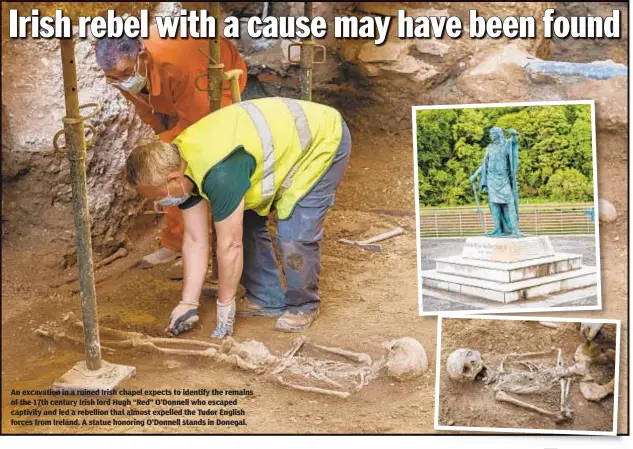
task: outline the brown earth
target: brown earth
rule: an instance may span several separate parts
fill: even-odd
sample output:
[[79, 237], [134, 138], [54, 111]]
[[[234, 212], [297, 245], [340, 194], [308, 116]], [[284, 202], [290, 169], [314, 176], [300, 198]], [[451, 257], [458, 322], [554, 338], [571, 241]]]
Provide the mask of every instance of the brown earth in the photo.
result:
[[[348, 399], [339, 399], [285, 389], [238, 370], [189, 359], [120, 351], [110, 355], [104, 351], [105, 360], [136, 366], [137, 376], [125, 384], [125, 388], [251, 388], [256, 395], [241, 402], [246, 410], [248, 426], [237, 431], [253, 433], [409, 433], [432, 432], [436, 319], [417, 317], [416, 250], [411, 141], [409, 136], [377, 136], [352, 130], [354, 142], [351, 165], [337, 195], [337, 204], [328, 215], [323, 250], [322, 286], [323, 308], [307, 336], [316, 342], [381, 355], [380, 343], [397, 337], [412, 336], [424, 344], [429, 360], [430, 370], [417, 380], [401, 383], [388, 379], [379, 379]], [[32, 238], [26, 229], [22, 229], [30, 238], [5, 239], [3, 247], [3, 307], [2, 322], [3, 366], [3, 432], [33, 433], [33, 428], [10, 426], [10, 389], [46, 388], [83, 356], [83, 348], [38, 337], [32, 331], [42, 323], [59, 320], [62, 313], [71, 311], [80, 316], [80, 296], [71, 292], [73, 284], [56, 289], [48, 286], [68, 274], [39, 262], [55, 257], [47, 234]], [[131, 256], [98, 270], [97, 279], [108, 277], [97, 285], [100, 323], [105, 326], [163, 336], [170, 311], [179, 298], [181, 283], [165, 280], [166, 269], [140, 270], [131, 267], [154, 243], [150, 234]], [[294, 336], [275, 331], [273, 318], [237, 319], [235, 340], [258, 339], [278, 355], [285, 352]], [[37, 432], [91, 432], [115, 433], [156, 432], [234, 432], [233, 428], [159, 428], [93, 427], [89, 428], [37, 428]], [[336, 243], [337, 239], [368, 237], [396, 226], [402, 226], [408, 233], [383, 243], [383, 253], [370, 253]], [[201, 308], [201, 323], [189, 336], [207, 339], [215, 324], [215, 306], [207, 300]], [[173, 360], [183, 364], [175, 369]]]
[[[598, 403], [587, 401], [581, 393], [578, 380], [572, 380], [571, 397], [573, 420], [557, 425], [549, 418], [513, 405], [495, 402], [493, 386], [480, 381], [461, 383], [450, 380], [446, 372], [445, 364], [448, 357], [455, 349], [469, 348], [480, 352], [486, 366], [497, 370], [501, 361], [506, 354], [546, 351], [552, 348], [562, 348], [565, 366], [573, 365], [576, 348], [583, 342], [576, 323], [565, 323], [558, 329], [541, 326], [538, 321], [524, 321], [472, 319], [442, 319], [439, 402], [439, 424], [443, 426], [468, 427], [482, 427], [547, 430], [580, 430], [610, 432], [613, 428], [614, 398], [612, 394]], [[557, 411], [560, 403], [560, 389], [544, 395], [511, 395], [518, 399], [548, 410]], [[614, 363], [592, 367], [590, 371], [596, 382], [604, 384], [614, 377]], [[555, 364], [556, 356], [538, 359], [539, 363]], [[604, 331], [615, 336], [615, 325], [606, 325]]]

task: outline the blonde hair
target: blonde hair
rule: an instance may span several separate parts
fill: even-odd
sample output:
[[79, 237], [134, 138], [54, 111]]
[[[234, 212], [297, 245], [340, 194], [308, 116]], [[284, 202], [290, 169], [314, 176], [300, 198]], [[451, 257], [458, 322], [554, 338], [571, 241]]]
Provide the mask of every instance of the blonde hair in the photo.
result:
[[137, 144], [128, 157], [126, 162], [127, 180], [132, 186], [145, 185], [150, 185], [155, 186], [162, 185], [166, 180], [168, 174], [180, 169], [181, 161], [180, 154], [176, 145], [158, 140], [143, 140], [137, 143]]

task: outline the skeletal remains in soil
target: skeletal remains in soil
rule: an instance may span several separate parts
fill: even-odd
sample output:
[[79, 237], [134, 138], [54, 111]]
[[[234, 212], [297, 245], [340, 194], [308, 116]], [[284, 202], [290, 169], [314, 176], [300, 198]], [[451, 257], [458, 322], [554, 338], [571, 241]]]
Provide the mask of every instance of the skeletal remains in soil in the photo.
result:
[[[303, 336], [293, 339], [291, 348], [280, 357], [273, 355], [262, 342], [250, 340], [240, 343], [229, 337], [219, 344], [193, 339], [153, 337], [142, 333], [125, 331], [100, 326], [101, 350], [113, 352], [118, 348], [136, 348], [171, 355], [206, 357], [214, 361], [236, 366], [243, 370], [262, 375], [284, 386], [304, 391], [346, 398], [365, 387], [370, 381], [385, 374], [401, 382], [418, 377], [428, 369], [428, 363], [424, 348], [416, 339], [405, 337], [383, 343], [382, 347], [386, 353], [376, 362], [367, 354], [355, 352], [340, 348], [323, 346], [310, 342]], [[73, 335], [73, 331], [81, 331], [83, 324], [70, 312], [62, 320], [61, 324], [53, 323], [42, 325], [35, 330], [36, 334], [57, 340], [64, 340], [83, 344], [83, 338]], [[330, 358], [317, 358], [300, 354], [300, 350], [306, 347], [330, 355]]]
[[[564, 366], [562, 348], [553, 348], [549, 351], [507, 354], [501, 361], [499, 368], [495, 370], [485, 365], [480, 353], [472, 349], [462, 348], [451, 353], [447, 360], [446, 366], [448, 375], [451, 380], [461, 382], [472, 382], [480, 379], [486, 384], [492, 384], [495, 392], [495, 401], [509, 403], [551, 418], [554, 422], [559, 423], [572, 420], [572, 411], [570, 390], [572, 379], [576, 377], [581, 379], [580, 390], [587, 400], [598, 402], [614, 391], [614, 379], [603, 386], [593, 381], [588, 368], [593, 364], [605, 364], [615, 360], [615, 351], [611, 349], [601, 352], [597, 345], [583, 344], [578, 347], [574, 357], [576, 363], [568, 367]], [[560, 407], [558, 411], [549, 411], [512, 396], [508, 393], [522, 395], [551, 393], [560, 387]], [[556, 355], [556, 363], [543, 363], [542, 357]]]

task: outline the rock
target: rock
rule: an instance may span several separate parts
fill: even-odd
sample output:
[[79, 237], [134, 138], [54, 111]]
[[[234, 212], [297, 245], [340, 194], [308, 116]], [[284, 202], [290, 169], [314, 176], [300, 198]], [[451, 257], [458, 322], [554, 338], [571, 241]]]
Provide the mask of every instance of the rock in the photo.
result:
[[618, 216], [617, 212], [613, 204], [607, 200], [603, 199], [599, 199], [599, 205], [598, 203], [599, 213], [599, 222], [610, 223], [616, 220]]
[[[64, 167], [65, 156], [53, 153], [52, 138], [63, 126], [61, 120], [65, 114], [61, 65], [58, 40], [26, 39], [3, 43], [3, 84], [13, 87], [10, 94], [2, 97], [7, 113], [6, 131], [3, 135], [3, 143], [8, 149], [3, 155], [3, 161], [28, 156], [31, 162], [29, 172], [17, 171], [15, 176], [24, 175], [25, 179], [36, 179], [44, 173], [50, 185], [50, 200], [57, 196], [60, 201], [56, 206], [68, 209], [69, 223], [50, 223], [52, 231], [62, 233], [72, 222], [70, 207], [71, 192], [68, 172]], [[88, 122], [98, 129], [97, 143], [88, 153], [86, 167], [87, 171], [88, 199], [92, 223], [93, 246], [97, 252], [107, 249], [103, 245], [107, 241], [116, 248], [121, 243], [117, 236], [123, 235], [134, 219], [142, 204], [137, 194], [124, 181], [125, 158], [139, 139], [155, 135], [134, 113], [134, 108], [117, 89], [108, 85], [94, 58], [94, 48], [87, 39], [79, 39], [75, 48], [80, 104], [100, 102], [102, 110]], [[38, 182], [30, 182], [22, 195], [42, 195], [36, 189]], [[44, 95], [32, 86], [43, 86], [50, 95]], [[33, 68], [26, 76], [21, 65], [26, 64]], [[19, 60], [23, 64], [11, 64], [12, 60]], [[42, 217], [44, 223], [48, 226], [47, 217]]]
[[498, 73], [504, 71], [504, 66], [509, 65], [524, 67], [537, 58], [515, 43], [513, 43], [504, 47], [499, 51], [491, 54], [469, 72], [471, 76], [484, 75]]
[[381, 73], [381, 69], [377, 66], [372, 64], [368, 64], [366, 65], [362, 65], [358, 67], [359, 72], [362, 76], [369, 77], [376, 77], [380, 75]]
[[420, 53], [425, 54], [429, 54], [439, 56], [444, 56], [450, 50], [450, 45], [446, 44], [435, 39], [423, 39], [421, 40], [416, 40], [414, 46], [416, 50]]
[[505, 64], [496, 72], [480, 75], [473, 75], [472, 72], [466, 72], [457, 78], [457, 87], [462, 95], [461, 96], [463, 103], [487, 103], [521, 101], [528, 101], [531, 96], [531, 87], [528, 79], [522, 67], [512, 64]]
[[601, 385], [596, 382], [580, 382], [580, 389], [583, 396], [589, 401], [595, 402], [599, 402], [607, 396], [614, 393], [614, 382], [612, 379], [610, 382], [604, 385]]
[[625, 139], [628, 126], [628, 113], [627, 96], [622, 94], [627, 91], [627, 77], [619, 77], [606, 80], [585, 80], [582, 82], [571, 85], [566, 90], [566, 94], [569, 99], [587, 100], [589, 91], [592, 95], [588, 96], [596, 101], [596, 125], [600, 131], [611, 131], [622, 135]]
[[172, 360], [167, 360], [163, 362], [163, 365], [170, 369], [173, 369], [178, 368], [182, 366], [182, 363], [178, 361]]
[[412, 74], [417, 73], [422, 70], [435, 73], [434, 67], [426, 63], [411, 56], [406, 55], [399, 58], [396, 63], [390, 64], [385, 64], [381, 65], [381, 68], [403, 74]]
[[164, 17], [178, 17], [182, 8], [181, 2], [159, 2], [152, 15], [155, 17], [159, 16]]
[[412, 46], [412, 42], [404, 40], [388, 41], [380, 46], [376, 46], [373, 41], [368, 41], [359, 49], [358, 58], [361, 62], [369, 63], [367, 62], [373, 62], [396, 61]]
[[[397, 17], [399, 9], [404, 9], [408, 17], [433, 16], [444, 16], [448, 15], [448, 11], [445, 9], [440, 10], [431, 8], [432, 9], [425, 9], [430, 6], [429, 2], [360, 2], [358, 7], [361, 11], [372, 14], [387, 16]], [[437, 6], [444, 7], [448, 6], [451, 2], [434, 2], [433, 6]]]

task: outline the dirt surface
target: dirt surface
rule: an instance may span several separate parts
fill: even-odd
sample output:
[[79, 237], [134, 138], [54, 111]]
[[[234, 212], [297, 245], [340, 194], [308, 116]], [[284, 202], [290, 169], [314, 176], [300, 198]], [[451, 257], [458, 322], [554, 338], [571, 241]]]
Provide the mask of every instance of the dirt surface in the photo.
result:
[[[135, 427], [37, 428], [37, 432], [88, 432], [117, 433], [155, 432], [338, 433], [432, 433], [436, 326], [436, 319], [417, 317], [416, 257], [413, 176], [411, 169], [411, 141], [409, 136], [377, 137], [352, 129], [353, 147], [351, 165], [337, 195], [337, 203], [327, 216], [321, 279], [323, 306], [319, 317], [307, 334], [316, 343], [381, 355], [380, 342], [411, 335], [425, 346], [430, 368], [420, 379], [401, 383], [388, 378], [376, 380], [356, 395], [342, 399], [295, 391], [264, 382], [256, 375], [192, 359], [123, 351], [103, 354], [106, 361], [133, 365], [137, 370], [136, 377], [126, 382], [125, 388], [250, 388], [255, 395], [243, 400], [248, 426], [239, 428], [177, 427]], [[6, 239], [3, 243], [2, 347], [3, 351], [2, 431], [28, 433], [35, 429], [10, 425], [10, 389], [47, 388], [83, 356], [83, 347], [38, 337], [32, 331], [42, 323], [59, 320], [62, 313], [71, 311], [81, 317], [79, 295], [71, 293], [75, 284], [52, 289], [50, 285], [73, 273], [74, 269], [49, 268], [40, 261], [56, 257], [51, 241], [57, 237], [42, 233], [38, 236], [25, 227], [21, 231], [27, 237]], [[97, 288], [100, 325], [144, 332], [151, 335], [163, 335], [170, 311], [179, 299], [181, 283], [167, 280], [167, 269], [139, 270], [132, 265], [155, 244], [151, 226], [146, 236], [131, 255], [99, 270]], [[234, 336], [235, 340], [258, 339], [278, 355], [287, 350], [294, 335], [274, 331], [274, 318], [238, 319]], [[383, 253], [371, 253], [336, 243], [337, 239], [368, 237], [400, 225], [408, 232], [383, 243]], [[207, 339], [215, 324], [215, 306], [211, 300], [202, 304], [200, 325], [186, 337]]]
[[[537, 321], [486, 320], [482, 319], [444, 319], [442, 323], [440, 371], [439, 410], [439, 424], [443, 426], [470, 427], [484, 427], [553, 430], [581, 430], [609, 432], [613, 429], [614, 398], [612, 394], [599, 402], [590, 402], [583, 398], [577, 378], [571, 381], [571, 401], [574, 420], [557, 425], [549, 418], [513, 405], [495, 401], [493, 387], [481, 381], [461, 383], [449, 379], [445, 366], [448, 355], [460, 348], [469, 348], [480, 352], [487, 369], [497, 370], [504, 356], [510, 353], [520, 353], [544, 351], [554, 348], [562, 348], [565, 366], [573, 365], [576, 348], [583, 342], [576, 323], [565, 323], [556, 329], [543, 326]], [[550, 411], [558, 411], [560, 403], [560, 389], [554, 389], [549, 394], [511, 395], [516, 398]], [[592, 367], [590, 372], [596, 382], [604, 384], [614, 377], [614, 363]], [[555, 366], [556, 356], [536, 359], [540, 363]], [[608, 335], [615, 335], [615, 325], [607, 325], [604, 329]]]

